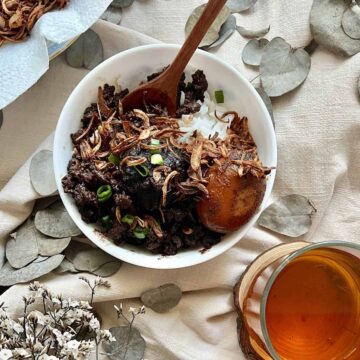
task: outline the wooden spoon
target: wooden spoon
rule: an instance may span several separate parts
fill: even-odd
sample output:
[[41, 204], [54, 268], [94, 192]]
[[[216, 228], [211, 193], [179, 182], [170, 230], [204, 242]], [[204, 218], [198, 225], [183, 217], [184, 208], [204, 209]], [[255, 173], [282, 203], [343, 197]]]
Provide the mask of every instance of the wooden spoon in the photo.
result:
[[144, 102], [151, 104], [159, 104], [167, 108], [169, 114], [173, 116], [176, 112], [177, 106], [177, 90], [180, 79], [187, 65], [203, 38], [225, 4], [227, 0], [209, 0], [207, 5], [203, 13], [188, 37], [173, 62], [160, 76], [149, 82], [140, 86], [128, 94], [122, 101], [124, 111], [129, 111], [137, 108], [144, 109]]

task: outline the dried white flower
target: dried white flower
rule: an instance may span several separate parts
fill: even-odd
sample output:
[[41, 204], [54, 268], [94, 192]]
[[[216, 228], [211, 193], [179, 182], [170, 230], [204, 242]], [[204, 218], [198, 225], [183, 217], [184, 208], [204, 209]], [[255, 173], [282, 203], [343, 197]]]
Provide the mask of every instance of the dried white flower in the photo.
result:
[[7, 349], [3, 349], [1, 350], [0, 351], [0, 360], [5, 360], [9, 359], [13, 357], [12, 352], [12, 351]]

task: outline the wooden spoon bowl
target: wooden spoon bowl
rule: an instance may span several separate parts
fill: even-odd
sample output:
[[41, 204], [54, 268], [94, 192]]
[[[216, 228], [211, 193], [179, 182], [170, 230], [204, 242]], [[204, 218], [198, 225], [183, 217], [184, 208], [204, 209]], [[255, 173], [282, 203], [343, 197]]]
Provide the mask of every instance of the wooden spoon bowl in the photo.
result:
[[177, 107], [177, 90], [180, 79], [188, 63], [210, 27], [227, 1], [228, 0], [209, 0], [207, 5], [199, 20], [196, 24], [180, 50], [178, 54], [172, 63], [161, 75], [149, 82], [140, 86], [128, 94], [122, 101], [123, 108], [125, 112], [138, 108], [143, 109], [145, 104], [159, 104], [166, 109], [171, 116], [175, 115]]

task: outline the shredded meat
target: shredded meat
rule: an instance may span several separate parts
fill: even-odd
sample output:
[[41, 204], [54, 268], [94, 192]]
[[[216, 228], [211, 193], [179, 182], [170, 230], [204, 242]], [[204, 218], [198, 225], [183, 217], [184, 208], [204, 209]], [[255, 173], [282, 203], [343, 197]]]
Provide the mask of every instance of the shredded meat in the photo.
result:
[[[216, 164], [224, 171], [229, 166], [242, 177], [248, 173], [260, 178], [265, 178], [271, 169], [264, 168], [258, 157], [255, 144], [249, 131], [246, 117], [241, 119], [236, 112], [228, 112], [219, 117], [219, 121], [232, 121], [227, 137], [224, 141], [216, 135], [208, 139], [202, 138], [200, 134], [193, 134], [189, 142], [185, 144], [181, 142], [182, 132], [176, 119], [168, 117], [166, 109], [150, 104], [145, 104], [146, 111], [135, 109], [124, 114], [122, 110], [121, 99], [128, 93], [127, 89], [117, 92], [114, 86], [106, 84], [98, 89], [98, 101], [86, 108], [82, 120], [82, 128], [71, 136], [74, 147], [72, 158], [69, 163], [67, 175], [62, 180], [64, 191], [72, 195], [85, 222], [102, 224], [104, 233], [119, 244], [123, 242], [147, 248], [150, 252], [168, 255], [176, 254], [180, 249], [195, 247], [208, 248], [220, 241], [220, 235], [207, 229], [201, 224], [196, 209], [196, 201], [208, 195], [207, 184], [209, 180], [209, 169]], [[193, 113], [197, 111], [209, 85], [203, 72], [198, 70], [192, 76], [192, 81], [186, 84], [184, 75], [179, 83], [178, 96], [185, 94], [184, 106], [178, 107], [178, 116], [184, 113]], [[98, 198], [97, 191], [103, 186], [111, 189], [111, 195], [104, 201]], [[160, 156], [159, 162], [153, 164], [152, 157], [155, 153]], [[149, 75], [148, 80], [156, 78], [161, 72]]]

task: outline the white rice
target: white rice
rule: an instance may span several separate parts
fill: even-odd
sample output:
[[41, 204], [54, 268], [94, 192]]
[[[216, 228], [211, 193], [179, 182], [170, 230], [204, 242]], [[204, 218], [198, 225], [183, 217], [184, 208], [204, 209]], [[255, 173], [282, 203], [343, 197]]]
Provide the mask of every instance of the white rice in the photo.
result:
[[188, 142], [195, 130], [199, 133], [205, 138], [208, 138], [218, 132], [218, 136], [223, 139], [227, 136], [227, 130], [230, 126], [230, 123], [232, 116], [227, 117], [223, 120], [228, 121], [228, 124], [218, 120], [215, 115], [215, 110], [218, 117], [220, 117], [227, 111], [228, 111], [224, 104], [219, 105], [212, 100], [208, 92], [205, 92], [205, 97], [204, 102], [197, 101], [201, 106], [200, 111], [194, 114], [186, 115], [182, 116], [181, 120], [179, 120], [180, 130], [187, 132], [181, 138], [181, 142]]

